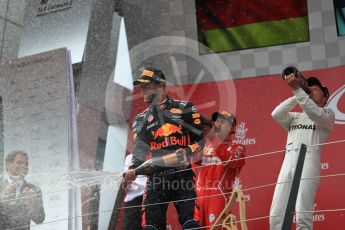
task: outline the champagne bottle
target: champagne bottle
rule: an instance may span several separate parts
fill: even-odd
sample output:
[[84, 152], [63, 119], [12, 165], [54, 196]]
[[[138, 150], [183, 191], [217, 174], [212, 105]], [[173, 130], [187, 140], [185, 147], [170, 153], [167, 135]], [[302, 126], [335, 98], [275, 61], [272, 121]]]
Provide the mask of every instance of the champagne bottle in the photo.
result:
[[292, 73], [296, 74], [295, 75], [299, 80], [299, 84], [300, 88], [301, 88], [308, 94], [310, 93], [310, 89], [309, 91], [307, 80], [298, 69], [294, 66], [288, 66], [283, 70], [281, 75], [284, 80], [286, 79], [286, 77]]

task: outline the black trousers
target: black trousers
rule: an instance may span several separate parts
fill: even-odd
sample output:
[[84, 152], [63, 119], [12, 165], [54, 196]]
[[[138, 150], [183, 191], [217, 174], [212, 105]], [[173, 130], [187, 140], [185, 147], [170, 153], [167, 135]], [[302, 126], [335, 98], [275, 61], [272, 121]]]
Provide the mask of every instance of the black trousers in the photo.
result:
[[125, 208], [124, 210], [124, 214], [122, 228], [124, 230], [139, 230], [141, 229], [142, 219], [142, 206], [143, 196], [139, 196], [132, 200], [125, 203], [125, 207], [135, 206], [139, 206], [141, 207], [129, 208]]
[[166, 230], [166, 214], [168, 206], [168, 203], [161, 204], [157, 205], [149, 205], [152, 204], [179, 200], [192, 199], [186, 201], [178, 202], [174, 202], [174, 205], [177, 211], [180, 224], [182, 225], [189, 220], [194, 219], [195, 206], [195, 202], [196, 194], [194, 186], [194, 174], [192, 170], [191, 170], [170, 174], [163, 176], [157, 176], [149, 177], [146, 186], [146, 192], [144, 196], [144, 211], [145, 225], [150, 225], [160, 230]]

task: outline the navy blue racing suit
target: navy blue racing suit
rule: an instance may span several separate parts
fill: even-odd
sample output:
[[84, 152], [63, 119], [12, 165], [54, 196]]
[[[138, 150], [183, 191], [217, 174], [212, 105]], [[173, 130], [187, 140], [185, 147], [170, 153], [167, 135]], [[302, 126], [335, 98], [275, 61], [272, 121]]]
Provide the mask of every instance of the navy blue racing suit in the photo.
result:
[[[160, 104], [151, 106], [143, 112], [139, 114], [135, 117], [133, 125], [134, 139], [134, 146], [132, 163], [129, 168], [134, 169], [143, 163], [146, 159], [146, 154], [151, 153], [153, 157], [159, 157], [173, 153], [177, 150], [182, 148], [186, 150], [188, 159], [202, 149], [204, 145], [204, 139], [202, 129], [201, 117], [192, 103], [174, 100], [168, 97]], [[148, 180], [146, 186], [146, 191], [144, 195], [144, 208], [143, 225], [150, 229], [166, 230], [166, 214], [169, 201], [191, 199], [181, 202], [174, 202], [178, 215], [179, 221], [181, 225], [188, 225], [194, 221], [195, 203], [196, 194], [194, 186], [195, 177], [190, 165], [188, 162], [185, 166], [179, 167], [157, 167], [153, 175], [148, 176]], [[165, 204], [153, 205], [149, 205], [156, 203], [163, 203]]]

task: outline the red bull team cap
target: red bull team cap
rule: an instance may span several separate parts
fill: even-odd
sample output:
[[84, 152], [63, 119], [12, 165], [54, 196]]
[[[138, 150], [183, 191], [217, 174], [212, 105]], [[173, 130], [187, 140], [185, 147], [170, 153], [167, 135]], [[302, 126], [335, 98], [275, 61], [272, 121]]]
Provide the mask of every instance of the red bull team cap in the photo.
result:
[[150, 68], [145, 68], [142, 73], [140, 77], [133, 82], [133, 85], [136, 86], [140, 84], [145, 84], [153, 82], [160, 82], [165, 84], [166, 82], [165, 76], [161, 70]]

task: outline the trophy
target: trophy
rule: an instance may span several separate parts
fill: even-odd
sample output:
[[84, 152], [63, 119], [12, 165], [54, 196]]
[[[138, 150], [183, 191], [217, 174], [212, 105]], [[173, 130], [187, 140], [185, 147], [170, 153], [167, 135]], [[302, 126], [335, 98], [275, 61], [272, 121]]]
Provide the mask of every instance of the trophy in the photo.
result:
[[299, 86], [308, 94], [310, 93], [310, 91], [308, 87], [308, 84], [306, 79], [298, 69], [294, 66], [288, 66], [283, 70], [281, 75], [284, 80], [286, 79], [286, 77], [292, 73], [294, 73], [297, 78], [298, 78], [299, 82]]

